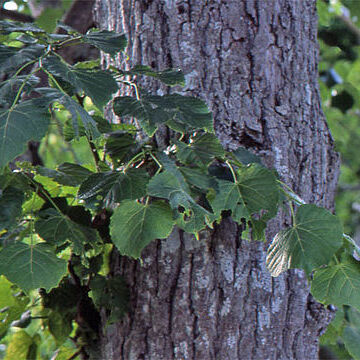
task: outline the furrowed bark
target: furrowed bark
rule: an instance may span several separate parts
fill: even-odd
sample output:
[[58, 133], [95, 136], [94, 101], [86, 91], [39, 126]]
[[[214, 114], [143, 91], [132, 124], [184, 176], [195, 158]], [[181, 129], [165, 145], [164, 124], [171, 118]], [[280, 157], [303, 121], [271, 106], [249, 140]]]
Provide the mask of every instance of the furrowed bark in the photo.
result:
[[[307, 201], [332, 209], [340, 159], [333, 149], [333, 142], [321, 109], [317, 80], [317, 21], [315, 0], [231, 0], [227, 1], [97, 0], [95, 7], [96, 19], [101, 28], [127, 33], [129, 43], [126, 56], [118, 57], [116, 64], [123, 69], [138, 64], [149, 65], [156, 69], [181, 68], [186, 75], [187, 85], [183, 92], [203, 98], [214, 113], [216, 134], [228, 150], [243, 146], [260, 155], [268, 167], [277, 169], [281, 179]], [[266, 244], [242, 240], [238, 227], [228, 217], [214, 231], [203, 233], [200, 242], [179, 231], [174, 231], [167, 240], [153, 242], [142, 253], [143, 264], [123, 257], [115, 256], [112, 262], [112, 272], [122, 274], [130, 286], [131, 296], [131, 310], [123, 320], [117, 324], [107, 327], [101, 340], [103, 357], [107, 359], [316, 359], [318, 351], [318, 338], [333, 314], [312, 299], [304, 272], [294, 269], [276, 278], [271, 277], [265, 267]], [[269, 224], [268, 239], [289, 223], [288, 213], [282, 212]], [[161, 93], [165, 90], [155, 82], [147, 80], [141, 84], [154, 93]], [[103, 56], [104, 65], [110, 64], [110, 58]]]

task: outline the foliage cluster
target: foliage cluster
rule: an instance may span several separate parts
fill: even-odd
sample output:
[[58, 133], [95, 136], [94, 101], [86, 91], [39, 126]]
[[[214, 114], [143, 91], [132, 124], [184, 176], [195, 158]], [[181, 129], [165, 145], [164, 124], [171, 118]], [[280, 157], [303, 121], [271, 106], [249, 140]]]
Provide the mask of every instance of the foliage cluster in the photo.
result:
[[[323, 103], [323, 108], [332, 133], [335, 139], [336, 149], [341, 153], [341, 172], [336, 203], [336, 212], [344, 224], [345, 232], [350, 234], [359, 244], [359, 222], [360, 218], [359, 205], [360, 162], [357, 150], [360, 143], [360, 119], [359, 115], [360, 101], [360, 80], [359, 76], [360, 62], [359, 54], [360, 28], [360, 7], [358, 1], [348, 0], [338, 0], [336, 1], [318, 1], [319, 25], [320, 60], [319, 68], [320, 76], [320, 87]], [[341, 359], [355, 358], [360, 360], [360, 340], [359, 313], [355, 307], [339, 306], [336, 317], [320, 341], [329, 348]]]
[[[275, 172], [264, 167], [259, 159], [244, 148], [226, 152], [214, 135], [212, 114], [202, 100], [171, 91], [163, 96], [151, 94], [136, 85], [136, 77], [149, 76], [173, 88], [184, 85], [184, 76], [177, 70], [155, 71], [145, 66], [137, 66], [127, 72], [113, 67], [103, 71], [96, 60], [69, 65], [58, 54], [59, 48], [87, 42], [113, 57], [126, 48], [126, 37], [111, 31], [92, 31], [83, 36], [67, 26], [59, 24], [67, 34], [49, 34], [35, 25], [1, 21], [0, 26], [2, 41], [0, 48], [0, 72], [7, 73], [7, 79], [0, 84], [0, 192], [0, 308], [0, 336], [7, 340], [7, 358], [72, 358], [84, 350], [82, 342], [94, 342], [99, 331], [99, 309], [105, 309], [109, 323], [117, 321], [127, 309], [128, 290], [122, 278], [109, 272], [108, 261], [113, 251], [141, 260], [141, 252], [151, 241], [168, 237], [175, 228], [198, 237], [201, 231], [212, 229], [224, 216], [229, 216], [241, 226], [243, 239], [263, 240], [267, 221], [275, 216], [280, 205], [291, 215], [292, 225], [275, 236], [268, 249], [267, 262], [270, 273], [275, 276], [290, 268], [303, 268], [309, 277], [313, 295], [324, 304], [349, 305], [360, 310], [360, 266], [352, 255], [358, 249], [352, 239], [344, 234], [339, 219], [326, 210], [304, 202], [279, 180]], [[75, 153], [86, 144], [93, 163], [64, 162], [51, 167], [16, 161], [29, 141], [47, 139], [54, 126]], [[156, 136], [158, 126], [167, 126], [173, 133], [171, 143], [165, 149], [158, 146]], [[111, 124], [105, 119], [103, 109], [109, 102], [119, 121]], [[117, 96], [119, 85], [132, 88], [134, 96]], [[40, 86], [40, 73], [46, 75], [48, 84]], [[70, 338], [81, 348], [77, 351], [70, 343]]]

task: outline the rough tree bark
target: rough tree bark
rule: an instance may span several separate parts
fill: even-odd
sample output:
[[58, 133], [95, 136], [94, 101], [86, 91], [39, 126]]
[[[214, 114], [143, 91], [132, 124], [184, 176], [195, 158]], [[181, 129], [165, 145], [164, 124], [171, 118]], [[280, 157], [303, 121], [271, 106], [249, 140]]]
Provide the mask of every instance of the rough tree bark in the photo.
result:
[[[332, 209], [339, 164], [332, 140], [321, 109], [317, 80], [317, 20], [315, 0], [207, 0], [97, 0], [95, 7], [96, 19], [100, 27], [126, 33], [129, 40], [127, 51], [128, 57], [117, 58], [117, 66], [126, 67], [136, 64], [146, 64], [158, 69], [177, 67], [185, 71], [187, 82], [185, 92], [203, 98], [214, 112], [216, 133], [227, 149], [234, 149], [241, 145], [261, 155], [268, 167], [275, 167], [282, 179], [307, 201]], [[311, 298], [305, 276], [302, 271], [292, 270], [277, 278], [271, 278], [265, 267], [265, 243], [248, 243], [240, 238], [237, 226], [227, 219], [213, 232], [205, 234], [200, 242], [176, 230], [167, 240], [154, 242], [143, 251], [143, 264], [121, 257], [113, 258], [113, 272], [123, 274], [131, 289], [131, 310], [124, 320], [108, 328], [101, 340], [103, 359], [317, 359], [319, 334], [324, 330], [331, 316], [330, 312]], [[271, 223], [268, 233], [269, 238], [289, 221], [287, 215], [282, 213]], [[151, 82], [152, 91], [164, 91]]]

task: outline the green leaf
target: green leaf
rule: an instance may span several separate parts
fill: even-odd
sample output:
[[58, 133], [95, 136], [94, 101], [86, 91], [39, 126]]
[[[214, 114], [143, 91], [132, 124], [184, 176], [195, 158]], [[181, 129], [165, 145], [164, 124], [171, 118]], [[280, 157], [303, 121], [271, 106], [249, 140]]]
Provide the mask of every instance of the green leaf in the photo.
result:
[[28, 302], [28, 298], [24, 296], [18, 296], [17, 292], [19, 290], [16, 286], [14, 290], [14, 285], [7, 280], [4, 276], [0, 276], [0, 309], [3, 309], [0, 313], [0, 339], [3, 338], [14, 320], [19, 319], [19, 318], [25, 310], [26, 306]]
[[[36, 91], [44, 96], [43, 97], [36, 99], [44, 105], [57, 101], [65, 106], [69, 111], [72, 117], [72, 122], [74, 131], [76, 136], [79, 136], [79, 129], [81, 124], [83, 125], [85, 129], [87, 136], [93, 139], [97, 138], [100, 134], [97, 128], [95, 120], [90, 116], [88, 112], [69, 96], [63, 93], [56, 89], [50, 88], [37, 88]], [[78, 120], [80, 118], [81, 122], [80, 125]]]
[[126, 96], [115, 98], [113, 102], [113, 110], [117, 116], [126, 117], [134, 117], [138, 119], [142, 128], [149, 136], [153, 136], [157, 128], [158, 124], [164, 123], [169, 119], [169, 115], [163, 110], [158, 108], [154, 108], [150, 102], [142, 98], [138, 100], [134, 97]]
[[235, 159], [241, 163], [241, 164], [246, 165], [253, 163], [263, 164], [260, 158], [256, 155], [252, 153], [248, 150], [242, 147], [238, 147], [236, 150], [231, 152], [230, 155]]
[[[354, 307], [347, 307], [346, 305], [346, 319], [348, 320], [348, 324], [351, 324], [351, 326], [360, 327], [360, 311], [356, 310], [356, 308]], [[339, 313], [341, 314], [341, 309], [345, 307], [341, 307], [341, 308], [337, 310], [336, 315]], [[331, 322], [333, 322], [336, 320], [337, 320], [337, 323], [339, 323], [338, 319], [336, 319], [335, 319]], [[345, 312], [343, 316], [345, 317]]]
[[17, 189], [12, 187], [6, 187], [2, 192], [0, 196], [0, 230], [6, 229], [10, 229], [17, 224], [19, 218], [22, 212], [22, 204], [24, 200], [24, 195], [23, 191]]
[[222, 180], [218, 180], [218, 185], [219, 191], [214, 199], [209, 201], [216, 214], [220, 215], [223, 210], [232, 210], [232, 217], [236, 222], [240, 223], [242, 218], [248, 219], [254, 214], [259, 214], [263, 212], [262, 217], [267, 219], [276, 215], [279, 197], [279, 193], [275, 176], [272, 171], [262, 167], [257, 164], [254, 164], [247, 167], [237, 170], [236, 174], [237, 178], [236, 182]]
[[134, 200], [142, 197], [146, 195], [146, 187], [149, 178], [145, 170], [139, 169], [130, 169], [124, 173], [124, 172], [113, 171], [109, 172], [91, 174], [81, 185], [78, 194], [78, 198], [85, 201], [88, 206], [112, 207], [117, 203], [123, 200], [128, 199]]
[[28, 62], [39, 58], [43, 53], [45, 49], [45, 46], [37, 44], [33, 44], [35, 45], [30, 45], [23, 48], [19, 49], [15, 53], [15, 48], [10, 48], [6, 49], [6, 47], [0, 47], [0, 72], [8, 72], [12, 70], [18, 69], [20, 66], [24, 65]]
[[134, 117], [138, 119], [141, 126], [148, 135], [152, 136], [156, 130], [158, 125], [165, 123], [170, 127], [179, 132], [184, 132], [203, 129], [209, 132], [213, 132], [213, 122], [212, 115], [204, 102], [198, 99], [177, 94], [173, 94], [162, 96], [154, 96], [144, 95], [139, 99], [127, 96], [114, 98], [113, 107], [115, 115], [127, 117]]
[[169, 116], [169, 120], [167, 121], [167, 125], [174, 130], [183, 133], [195, 130], [199, 130], [202, 129], [208, 132], [214, 133], [213, 124], [213, 119], [212, 114], [209, 110], [205, 102], [197, 98], [187, 96], [183, 96], [179, 94], [169, 94], [171, 95], [157, 96], [147, 96], [144, 98], [154, 106], [158, 106], [162, 110], [168, 112]]
[[21, 42], [26, 45], [34, 44], [38, 42], [38, 40], [37, 38], [25, 33], [21, 33], [20, 35], [16, 37], [16, 40]]
[[339, 218], [333, 215], [328, 211], [313, 205], [302, 205], [297, 210], [293, 226], [285, 230], [280, 231], [273, 239], [268, 249], [266, 262], [269, 270], [272, 276], [277, 276], [282, 272], [290, 268], [303, 268], [308, 274], [319, 266], [328, 264], [334, 254], [342, 245], [342, 238], [343, 230]]
[[15, 55], [16, 55], [19, 50], [19, 48], [10, 46], [0, 45], [0, 70], [3, 65], [4, 64], [8, 64], [9, 57], [10, 58], [11, 58]]
[[206, 192], [210, 189], [217, 189], [218, 185], [214, 177], [209, 174], [202, 169], [197, 168], [183, 167], [179, 167], [178, 169], [184, 177], [184, 178], [189, 185], [194, 186]]
[[348, 326], [344, 329], [342, 336], [342, 339], [347, 350], [353, 358], [354, 359], [360, 359], [360, 330], [358, 327]]
[[220, 157], [224, 156], [224, 150], [216, 136], [214, 134], [206, 133], [199, 136], [195, 136], [192, 143], [188, 145], [178, 141], [176, 144], [178, 149], [176, 154], [178, 159], [184, 164], [191, 165], [195, 164], [201, 167], [207, 167], [216, 157]]
[[128, 288], [125, 282], [123, 277], [118, 275], [113, 277], [107, 278], [98, 274], [91, 279], [89, 286], [91, 290], [90, 294], [97, 308], [105, 308], [110, 315], [106, 318], [108, 323], [112, 323], [117, 321], [128, 311], [129, 305], [130, 293]]
[[134, 139], [134, 137], [127, 133], [114, 133], [110, 134], [106, 141], [105, 147], [105, 151], [113, 160], [117, 160], [121, 162], [125, 158], [126, 158], [129, 153], [132, 149], [136, 148], [136, 142]]
[[84, 91], [85, 95], [89, 96], [100, 110], [111, 100], [112, 94], [116, 92], [118, 89], [117, 83], [113, 77], [109, 72], [102, 70], [96, 70], [78, 69], [73, 67], [58, 59], [58, 57], [50, 56], [43, 59], [43, 65], [46, 70], [56, 77], [58, 77], [72, 85], [78, 93], [79, 92]]
[[106, 53], [110, 54], [112, 56], [116, 55], [119, 52], [124, 50], [127, 44], [126, 36], [112, 31], [103, 30], [99, 31], [95, 31], [89, 32], [82, 37], [83, 41], [89, 43], [94, 46]]
[[33, 339], [26, 331], [22, 330], [17, 332], [12, 335], [11, 340], [7, 348], [5, 359], [5, 360], [24, 359], [29, 359], [28, 354], [29, 356], [29, 351], [31, 347], [33, 344]]
[[139, 258], [143, 249], [153, 240], [166, 238], [171, 233], [174, 223], [172, 217], [172, 213], [170, 207], [166, 203], [159, 201], [144, 205], [134, 201], [124, 201], [114, 212], [111, 218], [110, 231], [112, 240], [122, 255], [126, 255], [135, 258]]
[[45, 33], [45, 31], [37, 26], [31, 23], [27, 23], [12, 21], [7, 21], [4, 20], [0, 21], [0, 33], [11, 34], [9, 33], [17, 32], [21, 32], [26, 33], [28, 32], [36, 34], [41, 33]]
[[77, 130], [79, 127], [78, 122], [78, 118], [80, 118], [83, 126], [84, 126], [87, 136], [93, 139], [97, 138], [100, 134], [97, 128], [96, 122], [94, 120], [84, 108], [82, 107], [70, 97], [65, 95], [61, 98], [57, 100], [64, 105], [69, 111], [71, 113], [73, 126], [76, 135], [78, 134]]
[[33, 99], [21, 103], [12, 108], [5, 110], [0, 110], [0, 168], [6, 165], [6, 164], [25, 151], [27, 142], [31, 140], [40, 140], [46, 133], [49, 123], [49, 119], [50, 117], [47, 109], [39, 106], [37, 99]]
[[35, 231], [48, 243], [52, 245], [59, 246], [63, 244], [68, 240], [70, 241], [74, 253], [78, 255], [83, 254], [85, 244], [90, 243], [96, 243], [97, 239], [95, 230], [79, 224], [71, 220], [66, 216], [58, 213], [55, 209], [52, 208], [41, 211], [39, 215], [39, 219], [35, 222]]
[[212, 223], [215, 219], [214, 215], [196, 203], [190, 194], [190, 189], [179, 171], [179, 176], [175, 176], [170, 170], [165, 170], [165, 171], [153, 177], [148, 184], [148, 194], [152, 196], [167, 199], [175, 213], [175, 218], [177, 222], [177, 225], [186, 231], [192, 233], [196, 233]]
[[315, 271], [312, 283], [311, 284], [311, 293], [316, 299], [318, 301], [325, 304], [333, 304], [337, 306], [340, 306], [344, 304], [353, 306], [360, 311], [360, 279], [359, 275], [360, 271], [360, 264], [350, 256], [348, 256], [338, 263]]
[[180, 69], [167, 69], [163, 71], [156, 71], [148, 66], [142, 65], [137, 65], [129, 71], [124, 71], [123, 74], [126, 75], [144, 75], [153, 77], [161, 81], [167, 85], [172, 86], [178, 85], [185, 86], [185, 79], [183, 74]]
[[0, 273], [6, 276], [8, 280], [16, 284], [27, 293], [32, 289], [43, 288], [48, 290], [56, 286], [67, 271], [67, 265], [66, 261], [56, 257], [52, 248], [46, 244], [42, 243], [34, 245], [29, 245], [21, 242], [17, 242], [6, 247], [0, 251]]
[[86, 69], [90, 70], [95, 69], [100, 69], [101, 67], [101, 63], [99, 58], [97, 59], [90, 60], [84, 61], [79, 62], [75, 64], [74, 63], [74, 68], [79, 69]]
[[43, 176], [49, 177], [60, 184], [68, 186], [77, 186], [81, 184], [86, 178], [92, 174], [92, 172], [86, 168], [82, 166], [76, 164], [70, 163], [63, 163], [55, 170], [50, 169], [43, 167], [37, 167], [37, 173]]
[[31, 76], [28, 78], [24, 75], [14, 77], [0, 83], [0, 104], [3, 107], [8, 108], [12, 105], [14, 101], [18, 91], [23, 82], [26, 81], [25, 85], [23, 89], [22, 94], [26, 93], [30, 93], [35, 86], [39, 83], [40, 79], [35, 76]]
[[72, 323], [72, 317], [65, 313], [65, 314], [55, 311], [51, 311], [48, 317], [48, 324], [50, 333], [52, 334], [56, 341], [57, 346], [62, 345], [68, 338], [73, 328]]
[[79, 350], [77, 349], [79, 348], [75, 348], [75, 345], [70, 345], [72, 344], [68, 342], [65, 343], [56, 350], [56, 360], [67, 360], [73, 358], [73, 359], [76, 358], [77, 355]]
[[174, 160], [169, 157], [169, 156], [162, 152], [157, 152], [156, 155], [157, 158], [160, 162], [164, 169], [171, 173], [172, 175], [176, 177], [180, 185], [186, 192], [190, 193], [189, 185], [182, 174], [180, 170], [180, 167], [178, 167]]
[[[327, 332], [321, 336], [321, 341], [322, 343], [324, 337], [325, 343], [331, 343], [335, 344], [338, 336], [340, 336], [346, 324], [349, 324], [346, 320], [347, 314], [345, 314], [344, 307], [340, 306], [337, 310], [334, 318], [329, 325], [330, 326], [331, 324], [332, 329], [329, 331], [338, 335], [332, 338], [330, 338], [327, 334]], [[351, 310], [355, 310], [356, 311], [353, 307]]]

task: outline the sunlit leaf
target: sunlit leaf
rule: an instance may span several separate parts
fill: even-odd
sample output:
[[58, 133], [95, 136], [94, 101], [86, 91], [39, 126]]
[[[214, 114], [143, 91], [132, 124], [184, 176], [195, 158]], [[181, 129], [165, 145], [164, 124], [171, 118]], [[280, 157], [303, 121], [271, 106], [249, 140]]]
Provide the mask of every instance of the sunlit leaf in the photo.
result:
[[266, 260], [268, 269], [273, 276], [277, 276], [282, 272], [290, 268], [299, 268], [303, 269], [308, 273], [320, 266], [328, 264], [335, 252], [341, 247], [343, 230], [340, 220], [325, 209], [312, 205], [303, 205], [298, 208], [295, 218], [295, 222], [292, 227], [280, 231], [274, 238], [269, 246]]
[[14, 289], [14, 285], [7, 280], [4, 276], [0, 276], [0, 309], [3, 309], [0, 313], [0, 339], [5, 335], [12, 322], [20, 317], [25, 310], [26, 306], [28, 302], [28, 298], [24, 296], [16, 296], [17, 288]]
[[135, 201], [123, 201], [119, 207], [115, 209], [114, 213], [111, 218], [110, 232], [112, 240], [122, 255], [126, 255], [135, 258], [139, 258], [143, 249], [147, 245], [153, 240], [166, 238], [170, 234], [174, 224], [172, 217], [172, 212], [170, 208], [165, 202], [157, 201], [150, 204], [143, 205]]
[[5, 360], [24, 359], [30, 359], [29, 357], [29, 353], [30, 349], [33, 344], [33, 339], [26, 331], [22, 330], [17, 332], [12, 335], [11, 340], [8, 346], [6, 353]]

